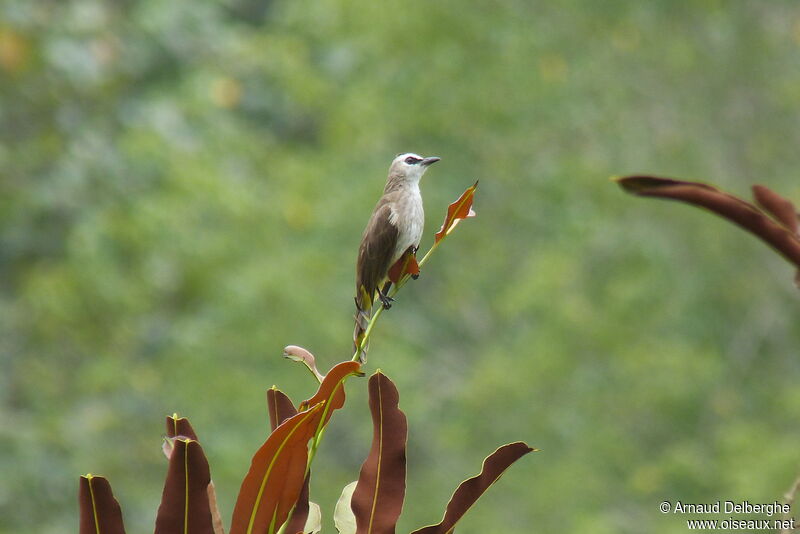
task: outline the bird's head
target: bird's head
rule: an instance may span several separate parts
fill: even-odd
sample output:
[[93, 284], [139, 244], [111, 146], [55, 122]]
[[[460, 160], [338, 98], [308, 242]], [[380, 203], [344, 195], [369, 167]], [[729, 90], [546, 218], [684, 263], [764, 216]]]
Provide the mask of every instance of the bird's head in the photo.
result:
[[413, 183], [418, 183], [422, 176], [430, 165], [440, 160], [440, 157], [423, 157], [413, 153], [404, 153], [397, 156], [393, 161], [390, 167], [389, 174], [390, 179], [401, 180], [407, 181]]

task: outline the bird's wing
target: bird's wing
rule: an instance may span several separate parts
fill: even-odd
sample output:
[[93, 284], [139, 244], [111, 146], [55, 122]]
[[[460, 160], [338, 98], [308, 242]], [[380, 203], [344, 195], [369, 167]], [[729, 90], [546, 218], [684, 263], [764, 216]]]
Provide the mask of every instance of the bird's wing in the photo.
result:
[[365, 309], [371, 305], [375, 290], [386, 275], [396, 246], [399, 232], [397, 227], [390, 222], [391, 206], [385, 202], [378, 203], [363, 234], [358, 256], [356, 278], [356, 298], [359, 309]]

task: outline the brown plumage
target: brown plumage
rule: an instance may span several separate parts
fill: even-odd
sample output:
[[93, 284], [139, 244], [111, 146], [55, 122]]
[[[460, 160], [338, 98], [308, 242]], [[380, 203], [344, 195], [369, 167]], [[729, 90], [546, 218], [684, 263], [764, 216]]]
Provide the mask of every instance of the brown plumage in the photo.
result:
[[359, 310], [364, 310], [369, 308], [374, 300], [376, 290], [387, 275], [389, 268], [393, 263], [395, 250], [400, 232], [398, 226], [390, 222], [391, 213], [393, 204], [397, 203], [401, 192], [397, 191], [382, 196], [375, 208], [362, 237], [358, 255], [356, 277], [356, 304]]

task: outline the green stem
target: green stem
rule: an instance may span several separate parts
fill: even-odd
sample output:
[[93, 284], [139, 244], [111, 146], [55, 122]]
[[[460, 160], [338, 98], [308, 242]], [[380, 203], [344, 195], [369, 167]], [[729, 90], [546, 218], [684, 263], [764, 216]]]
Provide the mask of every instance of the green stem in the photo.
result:
[[319, 430], [319, 433], [315, 435], [313, 440], [312, 445], [307, 464], [305, 473], [307, 476], [310, 469], [310, 467], [316, 454], [325, 432], [325, 427]]
[[[382, 305], [377, 307], [375, 312], [370, 319], [361, 342], [357, 348], [351, 360], [352, 361], [358, 361], [361, 353], [363, 349], [366, 345], [373, 328], [384, 309]], [[393, 291], [390, 296], [396, 295], [396, 291]]]
[[322, 380], [311, 366], [304, 360], [303, 359], [302, 363], [317, 381], [317, 382], [321, 384]]
[[435, 242], [427, 252], [423, 258], [418, 262], [418, 266], [421, 267], [425, 264], [433, 252], [437, 249], [439, 245], [444, 239], [444, 237], [440, 240]]

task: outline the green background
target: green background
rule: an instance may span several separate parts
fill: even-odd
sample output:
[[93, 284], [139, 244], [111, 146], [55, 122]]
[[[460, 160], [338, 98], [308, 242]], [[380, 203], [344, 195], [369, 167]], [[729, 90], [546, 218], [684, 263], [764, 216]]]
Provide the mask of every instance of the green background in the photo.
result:
[[[165, 415], [176, 411], [191, 418], [209, 459], [226, 525], [242, 478], [266, 431], [265, 389], [276, 383], [296, 401], [311, 395], [315, 385], [303, 368], [280, 358], [283, 345], [300, 344], [315, 353], [323, 369], [351, 356], [354, 263], [359, 239], [395, 153], [409, 151], [443, 157], [421, 182], [428, 219], [421, 249], [427, 249], [449, 203], [477, 179], [476, 218], [463, 223], [382, 318], [372, 339], [368, 372], [379, 367], [397, 383], [410, 424], [408, 491], [398, 533], [438, 520], [454, 487], [499, 445], [521, 439], [543, 450], [516, 464], [460, 524], [459, 533], [591, 532], [602, 533], [686, 532], [684, 517], [659, 513], [660, 501], [707, 502], [730, 499], [764, 503], [780, 498], [800, 471], [800, 314], [790, 266], [740, 229], [691, 207], [625, 196], [608, 177], [640, 172], [707, 181], [746, 197], [753, 182], [800, 201], [800, 5], [794, 1], [599, 2], [461, 1], [352, 2], [327, 0], [125, 1], [5, 1], [0, 12], [0, 532], [76, 532], [78, 476], [89, 471], [109, 477], [131, 533], [151, 531], [167, 467], [160, 450]], [[326, 515], [325, 533], [333, 531], [330, 515], [341, 488], [356, 477], [372, 437], [363, 380], [350, 380], [348, 403], [334, 418], [314, 468], [312, 496]]]

